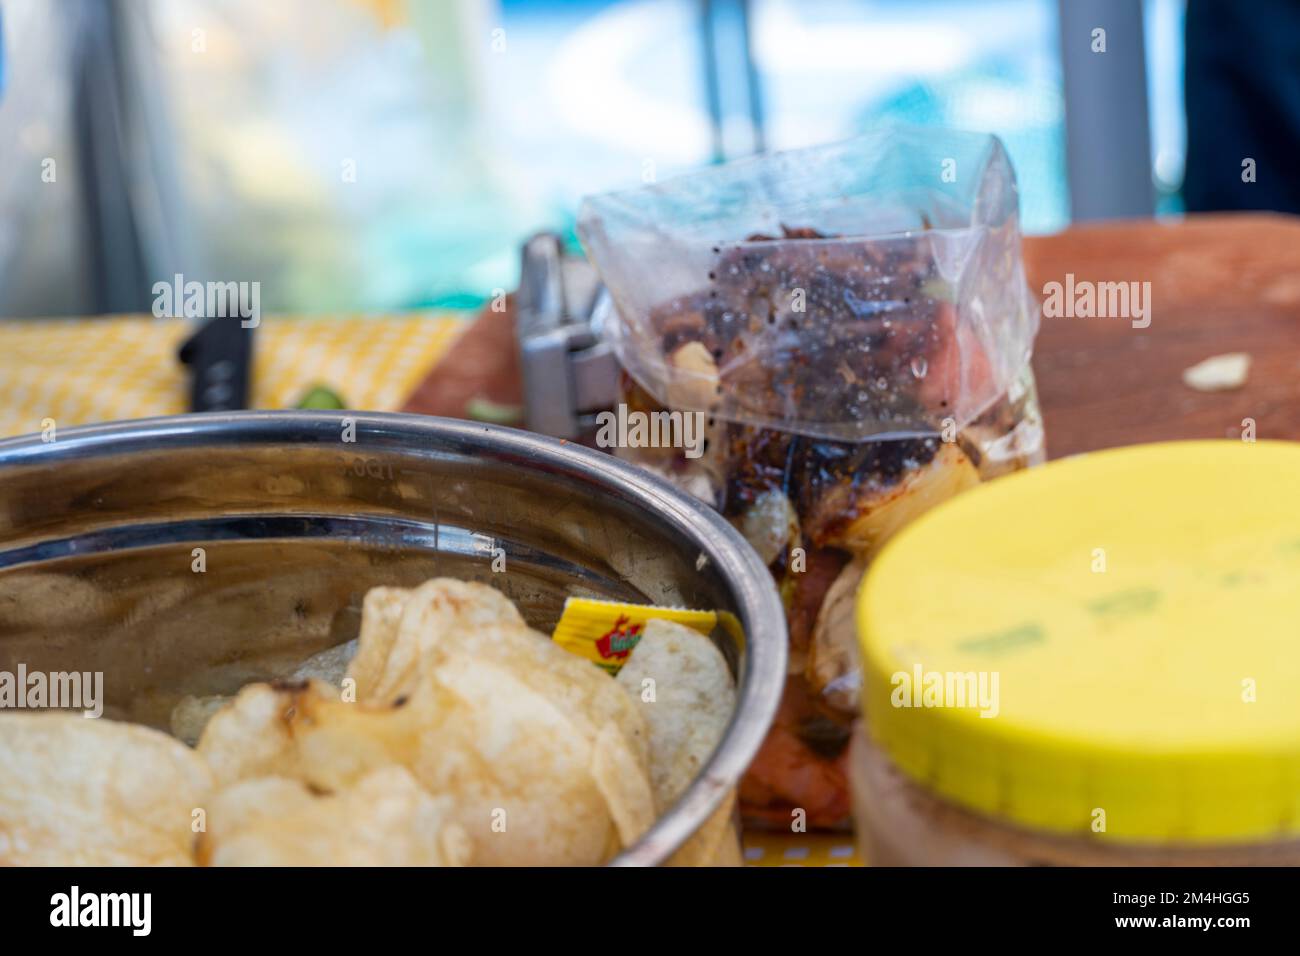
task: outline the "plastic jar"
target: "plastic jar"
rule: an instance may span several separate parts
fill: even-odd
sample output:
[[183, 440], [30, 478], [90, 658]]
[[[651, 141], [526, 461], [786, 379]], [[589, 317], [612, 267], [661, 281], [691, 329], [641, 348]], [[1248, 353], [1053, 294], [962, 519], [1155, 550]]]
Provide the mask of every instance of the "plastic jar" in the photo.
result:
[[863, 716], [849, 754], [855, 821], [864, 857], [878, 865], [1300, 865], [1300, 646], [1293, 631], [1300, 616], [1300, 511], [1293, 494], [1300, 444], [1221, 441], [1168, 443], [1103, 452], [1055, 463], [983, 486], [932, 511], [900, 533], [878, 557], [858, 595], [857, 618], [864, 677]]

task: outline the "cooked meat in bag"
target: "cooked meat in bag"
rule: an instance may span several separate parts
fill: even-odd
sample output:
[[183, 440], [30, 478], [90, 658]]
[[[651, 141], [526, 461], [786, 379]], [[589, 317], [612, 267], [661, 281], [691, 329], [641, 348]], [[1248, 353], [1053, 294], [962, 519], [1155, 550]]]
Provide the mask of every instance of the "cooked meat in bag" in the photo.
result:
[[859, 702], [852, 602], [861, 576], [891, 537], [922, 513], [978, 483], [1042, 460], [1043, 438], [1029, 357], [1039, 315], [1022, 273], [1015, 176], [996, 137], [897, 129], [830, 146], [743, 160], [640, 189], [588, 199], [578, 230], [614, 301], [603, 327], [625, 370], [623, 399], [629, 411], [699, 414], [706, 438], [702, 451], [629, 447], [616, 450], [712, 504], [728, 517], [770, 567], [786, 605], [791, 646], [789, 684], [776, 724], [740, 792], [746, 816], [786, 827], [802, 811], [809, 825], [835, 827], [847, 822], [848, 800], [842, 758]]

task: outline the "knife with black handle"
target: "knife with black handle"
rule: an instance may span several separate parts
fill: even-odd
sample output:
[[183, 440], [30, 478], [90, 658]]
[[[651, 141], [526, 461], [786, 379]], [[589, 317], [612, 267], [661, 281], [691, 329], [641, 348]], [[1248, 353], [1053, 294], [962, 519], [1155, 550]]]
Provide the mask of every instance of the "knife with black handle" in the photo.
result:
[[243, 328], [238, 317], [210, 318], [180, 347], [179, 358], [190, 370], [190, 411], [206, 412], [242, 409], [248, 407], [251, 390], [251, 374], [254, 328]]

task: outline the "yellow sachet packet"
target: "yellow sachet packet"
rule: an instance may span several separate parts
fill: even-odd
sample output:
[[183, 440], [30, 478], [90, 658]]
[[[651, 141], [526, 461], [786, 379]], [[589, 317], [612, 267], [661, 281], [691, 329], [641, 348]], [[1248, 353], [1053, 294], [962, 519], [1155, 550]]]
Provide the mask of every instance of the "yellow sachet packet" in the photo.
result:
[[562, 615], [553, 632], [552, 640], [568, 651], [592, 662], [612, 674], [617, 674], [638, 642], [648, 621], [654, 619], [670, 620], [691, 628], [706, 636], [710, 635], [720, 618], [716, 612], [624, 603], [585, 598], [570, 597], [566, 601]]

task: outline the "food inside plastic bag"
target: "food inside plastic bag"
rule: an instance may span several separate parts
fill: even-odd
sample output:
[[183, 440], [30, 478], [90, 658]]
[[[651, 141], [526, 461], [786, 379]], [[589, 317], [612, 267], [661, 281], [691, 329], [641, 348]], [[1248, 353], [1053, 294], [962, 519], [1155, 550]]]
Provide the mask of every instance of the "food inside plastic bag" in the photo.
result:
[[969, 487], [1043, 459], [1043, 438], [1029, 358], [1039, 312], [1023, 278], [1015, 178], [1001, 144], [992, 136], [895, 129], [834, 146], [749, 159], [655, 186], [588, 199], [578, 232], [614, 299], [602, 328], [624, 365], [624, 400], [629, 412], [694, 411], [705, 421], [704, 453], [628, 447], [619, 451], [722, 510], [769, 565], [785, 600], [791, 641], [790, 680], [777, 722], [740, 792], [746, 814], [788, 826], [792, 808], [803, 808], [811, 825], [837, 826], [849, 817], [843, 758], [859, 699], [851, 603], [864, 568], [891, 536], [921, 513]]

